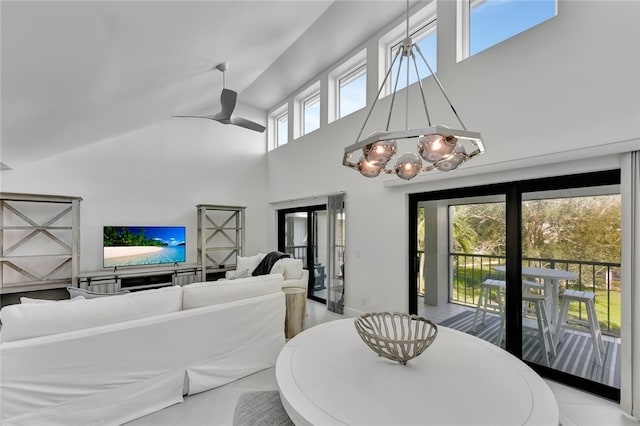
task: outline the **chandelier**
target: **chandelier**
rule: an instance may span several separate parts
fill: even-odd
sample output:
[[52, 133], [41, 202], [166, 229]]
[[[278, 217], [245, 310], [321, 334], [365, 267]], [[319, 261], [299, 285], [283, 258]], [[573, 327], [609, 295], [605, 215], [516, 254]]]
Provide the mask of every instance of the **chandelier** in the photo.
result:
[[[406, 15], [406, 37], [399, 46], [372, 105], [369, 110], [355, 143], [344, 149], [343, 165], [359, 171], [363, 176], [371, 178], [384, 174], [394, 174], [401, 179], [410, 180], [422, 172], [437, 171], [452, 171], [466, 161], [485, 152], [480, 133], [467, 130], [440, 81], [427, 62], [418, 45], [414, 43], [409, 34], [409, 1], [407, 0]], [[423, 61], [463, 130], [454, 129], [440, 124], [436, 125], [432, 124], [416, 59], [417, 56]], [[363, 131], [392, 72], [394, 64], [400, 58], [391, 98], [389, 111], [385, 130], [375, 131], [365, 138], [361, 139]], [[427, 128], [409, 129], [408, 122], [409, 100], [409, 76], [411, 63], [413, 64], [420, 94], [426, 117]], [[406, 92], [405, 129], [389, 131], [389, 128], [395, 102], [398, 82], [403, 62], [406, 58]], [[398, 149], [398, 141], [417, 140], [416, 152], [407, 152], [400, 155], [393, 161]]]

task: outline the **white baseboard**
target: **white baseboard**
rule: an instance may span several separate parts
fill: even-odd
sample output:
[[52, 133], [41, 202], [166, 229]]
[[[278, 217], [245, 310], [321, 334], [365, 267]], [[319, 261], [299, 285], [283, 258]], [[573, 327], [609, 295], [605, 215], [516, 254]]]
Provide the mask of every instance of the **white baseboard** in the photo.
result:
[[355, 309], [345, 305], [343, 309], [344, 309], [344, 315], [348, 317], [354, 317], [354, 318], [360, 315], [365, 313], [365, 312]]

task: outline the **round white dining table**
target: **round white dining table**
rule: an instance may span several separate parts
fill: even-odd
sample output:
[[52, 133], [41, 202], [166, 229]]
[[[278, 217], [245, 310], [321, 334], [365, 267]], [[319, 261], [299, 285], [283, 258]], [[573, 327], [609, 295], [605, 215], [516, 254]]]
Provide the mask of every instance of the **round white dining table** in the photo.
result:
[[459, 425], [548, 425], [556, 426], [560, 423], [558, 405], [550, 388], [531, 368], [507, 352], [474, 336], [441, 326], [434, 342], [425, 352], [404, 365], [379, 356], [366, 346], [357, 333], [352, 318], [329, 322], [306, 330], [286, 343], [278, 357], [276, 365], [276, 378], [283, 406], [295, 425]]

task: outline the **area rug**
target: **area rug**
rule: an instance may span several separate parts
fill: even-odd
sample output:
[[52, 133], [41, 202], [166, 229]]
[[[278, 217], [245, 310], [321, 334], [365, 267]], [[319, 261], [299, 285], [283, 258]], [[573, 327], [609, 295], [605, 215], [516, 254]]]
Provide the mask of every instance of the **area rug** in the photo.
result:
[[[596, 362], [590, 335], [581, 333], [566, 332], [564, 341], [557, 345], [557, 355], [550, 359], [552, 368], [607, 385], [620, 388], [620, 343], [606, 340], [603, 342], [606, 350], [603, 362], [603, 366], [599, 366]], [[468, 333], [495, 344], [499, 326], [499, 316], [487, 314], [485, 325], [478, 323], [475, 334], [472, 330], [475, 311], [466, 311], [440, 322], [441, 325]], [[541, 352], [537, 333], [537, 329], [523, 327], [523, 359], [529, 361], [544, 365]]]
[[233, 422], [233, 426], [294, 426], [281, 403], [280, 396], [278, 391], [256, 391], [252, 392], [246, 392], [240, 395], [234, 414]]

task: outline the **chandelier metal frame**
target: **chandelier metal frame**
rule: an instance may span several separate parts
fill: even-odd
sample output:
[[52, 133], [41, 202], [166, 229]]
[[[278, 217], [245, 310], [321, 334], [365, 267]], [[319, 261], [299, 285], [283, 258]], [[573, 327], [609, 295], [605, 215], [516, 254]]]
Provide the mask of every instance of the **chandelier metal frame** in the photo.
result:
[[[484, 145], [480, 133], [467, 130], [438, 77], [434, 72], [418, 46], [413, 41], [409, 33], [409, 1], [407, 0], [406, 15], [406, 36], [398, 48], [375, 98], [369, 110], [354, 144], [344, 148], [343, 165], [356, 170], [366, 177], [375, 177], [382, 174], [395, 174], [402, 179], [410, 180], [421, 172], [439, 171], [450, 171], [472, 158], [485, 152]], [[433, 125], [431, 119], [416, 57], [420, 57], [433, 77], [441, 93], [451, 109], [462, 129], [453, 129], [443, 125]], [[364, 130], [392, 72], [394, 66], [399, 57], [400, 59], [393, 88], [385, 130], [375, 132], [365, 138], [361, 139]], [[428, 127], [416, 129], [409, 129], [408, 120], [410, 84], [409, 83], [410, 71], [412, 60]], [[389, 131], [402, 64], [407, 57], [406, 72], [406, 89], [405, 130]], [[396, 156], [397, 140], [418, 138], [417, 150], [420, 155], [413, 153], [407, 153], [400, 156], [393, 167], [388, 167], [391, 159]], [[363, 153], [361, 158], [354, 162], [352, 157], [359, 152]]]

